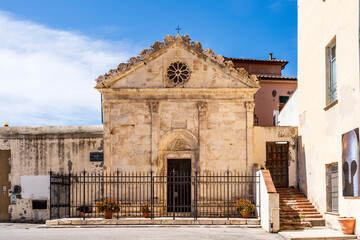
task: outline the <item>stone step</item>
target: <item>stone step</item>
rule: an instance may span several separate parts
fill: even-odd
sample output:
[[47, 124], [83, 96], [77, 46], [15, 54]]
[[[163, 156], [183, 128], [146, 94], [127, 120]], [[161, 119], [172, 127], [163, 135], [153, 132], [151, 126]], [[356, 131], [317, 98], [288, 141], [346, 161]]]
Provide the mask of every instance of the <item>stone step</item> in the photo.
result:
[[306, 199], [301, 199], [303, 200], [282, 200], [279, 202], [284, 203], [306, 203], [310, 202], [310, 201]]
[[283, 214], [280, 215], [280, 218], [288, 218], [292, 219], [303, 218], [322, 218], [322, 215], [317, 212], [311, 212], [309, 213], [301, 214], [297, 213], [293, 213]]
[[304, 227], [302, 228], [308, 227], [312, 227], [311, 222], [306, 221], [308, 222], [303, 221], [305, 222], [280, 222], [280, 228], [282, 228], [284, 226], [300, 227]]
[[297, 226], [287, 225], [283, 225], [285, 226], [281, 226], [280, 229], [281, 230], [302, 230], [307, 228], [303, 226]]
[[280, 213], [282, 210], [287, 211], [291, 211], [296, 212], [309, 210], [313, 210], [317, 211], [316, 210], [314, 207], [314, 206], [301, 207], [297, 206], [282, 206], [281, 205], [280, 210], [281, 208]]
[[296, 209], [288, 208], [290, 209], [285, 208], [287, 209], [280, 209], [280, 213], [299, 213], [297, 214], [304, 213], [314, 212], [318, 213], [319, 212], [315, 209]]
[[279, 194], [279, 197], [283, 197], [292, 196], [301, 197], [305, 198], [305, 196], [301, 194], [291, 193], [288, 193], [284, 194]]
[[285, 203], [283, 202], [279, 204], [281, 205], [279, 206], [312, 206], [312, 203], [310, 202], [285, 202]]
[[306, 200], [306, 198], [302, 197], [281, 197], [279, 198], [280, 202], [282, 200]]

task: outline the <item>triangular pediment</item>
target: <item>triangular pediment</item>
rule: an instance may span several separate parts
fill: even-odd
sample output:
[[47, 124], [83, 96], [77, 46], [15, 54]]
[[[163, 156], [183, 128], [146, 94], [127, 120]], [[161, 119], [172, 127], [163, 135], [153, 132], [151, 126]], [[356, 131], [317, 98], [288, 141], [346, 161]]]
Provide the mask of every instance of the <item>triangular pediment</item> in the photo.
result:
[[210, 48], [204, 51], [200, 42], [191, 42], [189, 36], [166, 36], [163, 42], [155, 42], [150, 49], [144, 49], [137, 57], [133, 57], [126, 63], [120, 63], [117, 69], [110, 70], [107, 74], [100, 76], [96, 79], [97, 83], [96, 88], [99, 89], [110, 88], [114, 89], [131, 88], [167, 88], [171, 87], [192, 88], [259, 88], [259, 83], [257, 77], [249, 73], [244, 68], [234, 68], [232, 61], [226, 61], [222, 55], [216, 55]]

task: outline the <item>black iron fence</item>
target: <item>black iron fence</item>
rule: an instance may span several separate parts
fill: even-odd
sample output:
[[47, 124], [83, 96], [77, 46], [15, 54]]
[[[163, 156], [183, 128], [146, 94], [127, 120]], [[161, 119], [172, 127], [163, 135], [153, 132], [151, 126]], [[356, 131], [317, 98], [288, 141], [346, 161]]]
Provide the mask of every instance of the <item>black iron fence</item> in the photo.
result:
[[243, 174], [229, 171], [221, 172], [206, 172], [202, 173], [196, 172], [171, 172], [167, 174], [157, 174], [153, 172], [141, 173], [137, 172], [125, 173], [119, 171], [112, 173], [90, 173], [84, 171], [79, 173], [60, 174], [50, 173], [50, 218], [77, 217], [100, 217], [104, 215], [96, 211], [96, 204], [102, 201], [110, 199], [114, 200], [119, 206], [119, 212], [114, 214], [114, 218], [129, 217], [141, 217], [141, 207], [148, 207], [151, 211], [150, 218], [165, 217], [192, 217], [196, 219], [200, 217], [218, 217], [227, 218], [242, 217], [235, 210], [236, 203], [241, 199], [249, 200], [258, 208], [250, 217], [259, 217], [260, 201], [255, 197], [261, 195], [256, 193], [260, 191], [259, 176]]

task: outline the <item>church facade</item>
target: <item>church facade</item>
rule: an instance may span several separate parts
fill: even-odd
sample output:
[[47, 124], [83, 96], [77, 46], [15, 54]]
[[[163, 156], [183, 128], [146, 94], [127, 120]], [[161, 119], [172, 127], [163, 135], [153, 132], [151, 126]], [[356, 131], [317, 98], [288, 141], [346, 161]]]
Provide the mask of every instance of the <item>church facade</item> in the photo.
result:
[[210, 49], [203, 50], [200, 42], [191, 42], [189, 36], [165, 36], [164, 42], [155, 42], [151, 49], [146, 49], [137, 57], [131, 58], [127, 64], [121, 63], [118, 68], [98, 78], [96, 87], [103, 96], [104, 128], [104, 169], [127, 171], [146, 171], [167, 172], [169, 161], [180, 159], [191, 163], [191, 170], [200, 171], [230, 170], [249, 173], [253, 171], [253, 133], [254, 95], [260, 86], [256, 76], [249, 73], [243, 68], [234, 68], [232, 61], [226, 61], [221, 55], [217, 55]]

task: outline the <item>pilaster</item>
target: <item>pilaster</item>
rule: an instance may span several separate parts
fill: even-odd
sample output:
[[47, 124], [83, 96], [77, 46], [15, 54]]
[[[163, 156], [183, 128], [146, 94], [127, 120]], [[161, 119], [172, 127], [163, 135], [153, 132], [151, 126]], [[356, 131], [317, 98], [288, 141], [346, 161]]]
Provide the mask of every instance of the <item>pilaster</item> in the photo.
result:
[[203, 101], [199, 101], [198, 103], [197, 101], [198, 113], [198, 136], [199, 152], [199, 156], [198, 163], [196, 166], [196, 170], [198, 171], [202, 171], [206, 170], [206, 120], [207, 106], [207, 102]]
[[254, 162], [253, 155], [253, 142], [254, 144], [253, 136], [254, 116], [254, 109], [255, 105], [254, 101], [247, 101], [249, 102], [245, 102], [246, 112], [246, 163], [247, 167], [246, 172], [248, 173], [252, 170], [253, 162]]
[[151, 157], [150, 162], [151, 170], [155, 171], [157, 167], [158, 168], [158, 130], [159, 118], [158, 120], [159, 102], [157, 101], [150, 101], [149, 104], [151, 116], [151, 135], [150, 139], [151, 143]]

